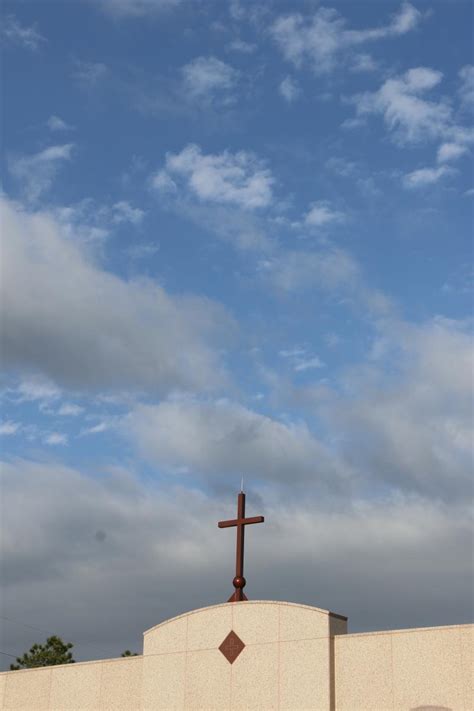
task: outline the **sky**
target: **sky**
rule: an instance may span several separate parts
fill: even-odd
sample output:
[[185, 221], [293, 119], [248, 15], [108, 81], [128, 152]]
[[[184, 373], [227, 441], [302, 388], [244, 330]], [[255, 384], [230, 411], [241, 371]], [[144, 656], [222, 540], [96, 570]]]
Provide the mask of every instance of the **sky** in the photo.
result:
[[463, 0], [358, 2], [195, 0], [4, 0], [2, 13], [3, 109], [1, 294], [3, 363], [1, 384], [2, 520], [1, 668], [51, 633], [75, 644], [75, 659], [115, 657], [127, 648], [141, 652], [143, 630], [188, 610], [226, 601], [233, 590], [235, 532], [217, 529], [217, 520], [232, 518], [243, 475], [248, 515], [265, 515], [265, 524], [247, 531], [246, 570], [248, 598], [296, 601], [348, 615], [350, 632], [472, 622], [472, 251], [474, 66], [472, 52], [472, 4]]

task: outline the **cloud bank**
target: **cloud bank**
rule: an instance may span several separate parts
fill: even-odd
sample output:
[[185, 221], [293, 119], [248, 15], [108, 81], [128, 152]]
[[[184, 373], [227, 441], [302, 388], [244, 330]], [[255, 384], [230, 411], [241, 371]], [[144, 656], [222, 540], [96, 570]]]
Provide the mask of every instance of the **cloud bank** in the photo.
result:
[[32, 213], [21, 210], [12, 202], [2, 198], [2, 220], [4, 239], [2, 267], [3, 356], [6, 367], [37, 370], [65, 387], [104, 388], [110, 387], [148, 389], [156, 392], [182, 388], [187, 389], [219, 387], [225, 380], [224, 369], [212, 340], [217, 344], [232, 327], [232, 321], [222, 307], [207, 299], [184, 295], [170, 295], [157, 283], [143, 278], [127, 281], [105, 270], [97, 264], [74, 237], [74, 225], [68, 230], [51, 215], [43, 212]]

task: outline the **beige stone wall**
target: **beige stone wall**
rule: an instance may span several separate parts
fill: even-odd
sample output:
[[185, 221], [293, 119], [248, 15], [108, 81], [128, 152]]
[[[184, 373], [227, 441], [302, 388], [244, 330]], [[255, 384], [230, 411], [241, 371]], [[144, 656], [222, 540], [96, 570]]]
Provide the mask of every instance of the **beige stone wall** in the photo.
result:
[[352, 634], [335, 638], [335, 702], [337, 711], [470, 711], [474, 710], [473, 687], [474, 672], [473, 663], [473, 625], [412, 629], [362, 634]]
[[[318, 709], [331, 710], [332, 668], [330, 635], [345, 632], [347, 622], [321, 609], [287, 603], [252, 601], [241, 603], [224, 604], [189, 613], [151, 629], [144, 635], [144, 657], [154, 678], [164, 680], [172, 668], [174, 676], [173, 684], [168, 685], [163, 705], [156, 705], [156, 693], [144, 691], [144, 709], [213, 709], [239, 711], [255, 709]], [[245, 648], [233, 664], [229, 664], [218, 648], [231, 629], [245, 643]], [[165, 689], [165, 683], [161, 680], [161, 689]]]
[[1, 698], [0, 709], [21, 709], [25, 711], [64, 711], [68, 710], [109, 711], [140, 709], [143, 657], [138, 657], [80, 663], [51, 667], [35, 670], [23, 670], [1, 674], [0, 689]]
[[[128, 659], [109, 660], [0, 674], [1, 708], [34, 711], [94, 710], [119, 709], [150, 711], [160, 709], [213, 709], [238, 711], [245, 709], [322, 709], [329, 711], [334, 688], [331, 635], [345, 632], [346, 622], [326, 611], [311, 607], [286, 603], [259, 601], [218, 605], [191, 612], [158, 625], [144, 634], [144, 656]], [[218, 649], [232, 629], [246, 646], [232, 665]]]
[[[0, 674], [0, 708], [30, 711], [105, 711], [109, 710], [146, 711], [180, 709], [269, 711], [273, 709], [329, 711], [414, 710], [431, 709], [472, 710], [472, 626], [463, 626], [366, 634], [346, 635], [346, 620], [318, 608], [279, 602], [258, 601], [214, 606], [191, 612], [158, 625], [144, 633], [144, 656], [100, 661]], [[232, 629], [246, 646], [232, 665], [218, 649]]]

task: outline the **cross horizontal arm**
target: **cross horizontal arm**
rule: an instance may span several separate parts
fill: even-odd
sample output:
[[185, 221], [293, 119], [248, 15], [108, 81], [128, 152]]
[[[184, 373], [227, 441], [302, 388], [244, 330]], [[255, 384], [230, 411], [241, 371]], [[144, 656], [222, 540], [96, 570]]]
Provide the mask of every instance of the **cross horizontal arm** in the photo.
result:
[[244, 525], [251, 524], [260, 523], [264, 522], [264, 516], [256, 516], [258, 517], [253, 517], [238, 519], [231, 520], [218, 522], [218, 528], [234, 527], [240, 525]]
[[238, 519], [234, 519], [236, 520], [231, 520], [218, 522], [218, 526], [219, 528], [223, 528], [237, 526], [238, 524]]

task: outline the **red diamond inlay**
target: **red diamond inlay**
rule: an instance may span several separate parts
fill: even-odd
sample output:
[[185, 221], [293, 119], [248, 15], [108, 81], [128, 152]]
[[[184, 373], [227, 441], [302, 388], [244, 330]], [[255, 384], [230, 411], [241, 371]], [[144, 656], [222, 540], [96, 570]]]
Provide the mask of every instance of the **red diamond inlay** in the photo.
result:
[[246, 645], [242, 641], [233, 630], [227, 635], [227, 636], [219, 647], [219, 649], [229, 662], [231, 664], [235, 661]]

